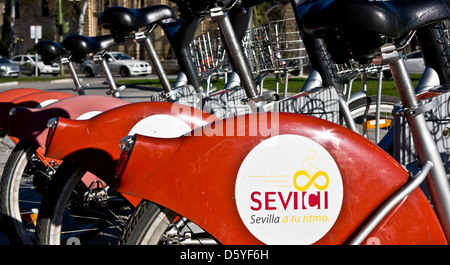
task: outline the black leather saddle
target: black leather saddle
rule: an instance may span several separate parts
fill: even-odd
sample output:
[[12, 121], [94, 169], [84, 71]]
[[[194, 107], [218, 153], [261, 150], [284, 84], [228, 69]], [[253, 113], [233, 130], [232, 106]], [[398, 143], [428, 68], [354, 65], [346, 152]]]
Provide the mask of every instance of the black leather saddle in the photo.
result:
[[60, 43], [58, 42], [51, 41], [47, 40], [41, 40], [36, 44], [34, 48], [36, 52], [40, 55], [45, 65], [51, 65], [54, 61], [58, 59], [62, 56], [68, 56], [69, 54], [68, 50], [63, 49]]
[[[391, 0], [387, 1], [377, 0], [321, 0], [312, 4], [303, 16], [303, 25], [305, 32], [315, 36], [324, 38], [325, 42], [341, 38], [341, 47], [344, 41], [349, 44], [350, 48], [348, 52], [361, 61], [369, 61], [374, 55], [367, 55], [379, 48], [381, 35], [394, 39], [398, 39], [406, 35], [412, 30], [418, 29], [429, 24], [449, 18], [450, 14], [449, 8], [444, 0]], [[340, 50], [339, 44], [334, 43]], [[335, 54], [334, 57], [343, 57]]]
[[128, 35], [133, 31], [137, 31], [142, 28], [148, 27], [165, 19], [176, 17], [175, 11], [170, 7], [165, 5], [153, 5], [153, 6], [137, 9], [131, 9], [123, 7], [110, 7], [100, 14], [98, 21], [99, 25], [105, 29], [109, 29], [117, 42], [123, 42]]
[[62, 43], [63, 48], [68, 50], [71, 54], [71, 60], [75, 62], [79, 63], [88, 55], [86, 54], [95, 53], [110, 48], [117, 45], [114, 41], [113, 37], [110, 35], [106, 35], [93, 37], [89, 37], [75, 34], [65, 37]]

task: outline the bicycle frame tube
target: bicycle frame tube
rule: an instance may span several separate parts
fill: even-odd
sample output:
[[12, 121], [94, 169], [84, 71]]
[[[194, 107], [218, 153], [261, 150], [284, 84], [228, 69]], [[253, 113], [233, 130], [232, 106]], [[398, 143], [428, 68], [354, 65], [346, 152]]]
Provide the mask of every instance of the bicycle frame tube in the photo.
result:
[[429, 25], [417, 30], [416, 36], [420, 45], [424, 60], [428, 66], [435, 70], [439, 78], [441, 84], [450, 84], [450, 51], [447, 40], [446, 35], [444, 31], [444, 22], [441, 21], [436, 23]]
[[420, 45], [426, 67], [424, 72], [416, 89], [416, 95], [425, 92], [429, 87], [436, 86], [443, 84], [450, 84], [450, 53], [448, 43], [444, 29], [443, 22], [438, 22], [419, 29], [416, 34], [418, 41]]
[[405, 114], [411, 127], [411, 131], [420, 163], [424, 163], [428, 160], [432, 162], [433, 166], [427, 178], [427, 184], [435, 206], [436, 211], [448, 241], [450, 238], [450, 188], [445, 169], [435, 142], [430, 133], [426, 124], [425, 118], [418, 105], [418, 101], [415, 93], [404, 62], [392, 46], [385, 47], [381, 49], [386, 51], [383, 54], [383, 61], [389, 63], [404, 109]]
[[[308, 5], [309, 1], [296, 4], [294, 0], [291, 0], [292, 8], [293, 8], [299, 31], [307, 52], [308, 57], [315, 72], [315, 76], [318, 73], [324, 86], [331, 86], [335, 88], [339, 96], [339, 106], [344, 119], [348, 128], [356, 132], [358, 132], [354, 121], [350, 114], [348, 104], [343, 97], [342, 93], [343, 89], [342, 84], [336, 82], [337, 72], [334, 64], [331, 60], [322, 39], [315, 38], [307, 34], [304, 34], [302, 24], [302, 12], [304, 11], [304, 7]], [[307, 88], [306, 86], [302, 90], [303, 92]], [[317, 77], [315, 77], [316, 81]]]
[[160, 24], [162, 28], [166, 34], [170, 44], [176, 56], [180, 69], [186, 76], [188, 81], [195, 89], [198, 93], [202, 93], [203, 91], [201, 82], [199, 78], [197, 69], [191, 57], [189, 45], [193, 38], [199, 23], [199, 19], [194, 19], [184, 20], [185, 19], [170, 23], [162, 23]]
[[416, 94], [420, 94], [429, 90], [431, 87], [440, 85], [440, 81], [439, 76], [435, 70], [431, 67], [427, 66], [415, 90]]

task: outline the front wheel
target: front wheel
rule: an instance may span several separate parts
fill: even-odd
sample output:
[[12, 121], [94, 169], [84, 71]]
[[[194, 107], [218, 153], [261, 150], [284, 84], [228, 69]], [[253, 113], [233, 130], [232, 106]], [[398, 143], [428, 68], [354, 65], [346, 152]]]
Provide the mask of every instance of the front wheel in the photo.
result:
[[5, 136], [6, 133], [0, 130], [0, 152], [4, 155], [0, 156], [0, 172], [3, 172], [4, 167], [11, 153], [15, 146], [15, 142], [9, 137]]
[[220, 243], [194, 223], [166, 208], [143, 199], [136, 209], [127, 225], [123, 234], [119, 242], [122, 245], [184, 245], [215, 245]]
[[0, 186], [0, 207], [2, 215], [2, 221], [11, 242], [24, 245], [34, 244], [34, 239], [35, 223], [43, 192], [45, 191], [48, 180], [50, 176], [49, 168], [42, 161], [37, 154], [37, 147], [25, 141], [20, 141], [14, 148], [5, 165]]
[[67, 162], [63, 162], [55, 174], [42, 201], [37, 223], [36, 240], [38, 244], [43, 245], [78, 244], [93, 244], [97, 245], [106, 244], [117, 244], [118, 239], [133, 209], [125, 199], [112, 191], [100, 180], [93, 175], [75, 165]]

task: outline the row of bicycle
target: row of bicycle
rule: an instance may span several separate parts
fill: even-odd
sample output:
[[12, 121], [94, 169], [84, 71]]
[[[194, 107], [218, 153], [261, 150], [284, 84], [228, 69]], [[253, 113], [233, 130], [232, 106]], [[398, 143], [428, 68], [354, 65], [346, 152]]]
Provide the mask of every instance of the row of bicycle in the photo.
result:
[[[171, 7], [160, 5], [137, 9], [110, 7], [99, 16], [99, 25], [110, 30], [111, 36], [90, 37], [75, 35], [66, 37], [62, 43], [42, 41], [35, 48], [47, 64], [60, 59], [69, 65], [79, 96], [66, 93], [38, 91], [34, 89], [15, 89], [0, 93], [3, 137], [12, 139], [15, 146], [4, 168], [0, 189], [0, 206], [3, 224], [11, 241], [23, 244], [57, 244], [75, 242], [86, 244], [207, 244], [321, 244], [364, 243], [372, 237], [384, 244], [446, 244], [450, 236], [450, 189], [443, 161], [447, 155], [445, 125], [448, 96], [446, 85], [450, 80], [448, 44], [444, 30], [450, 11], [445, 1], [394, 0], [389, 2], [350, 0], [291, 1], [298, 29], [313, 69], [300, 93], [280, 99], [277, 94], [259, 89], [241, 45], [254, 6], [267, 1], [200, 1], [178, 0], [179, 19]], [[123, 88], [117, 88], [102, 57], [106, 50], [131, 38], [145, 45], [164, 92], [152, 96], [148, 102], [130, 103], [117, 97]], [[198, 23], [205, 18], [218, 24], [234, 69], [233, 76], [222, 91], [205, 93], [189, 46]], [[98, 62], [103, 64], [112, 97], [86, 95], [70, 63], [83, 61], [89, 53], [97, 53]], [[182, 69], [175, 84], [171, 86], [148, 35], [157, 25], [164, 31]], [[416, 36], [428, 66], [417, 89], [417, 97], [401, 57], [401, 50]], [[374, 72], [378, 74], [380, 83], [377, 97], [353, 92], [339, 81]], [[391, 68], [401, 100], [381, 95], [383, 65], [371, 65], [375, 57]], [[352, 59], [361, 64], [356, 73], [346, 73], [341, 79], [335, 65]], [[431, 188], [425, 191], [418, 187], [426, 177]]]

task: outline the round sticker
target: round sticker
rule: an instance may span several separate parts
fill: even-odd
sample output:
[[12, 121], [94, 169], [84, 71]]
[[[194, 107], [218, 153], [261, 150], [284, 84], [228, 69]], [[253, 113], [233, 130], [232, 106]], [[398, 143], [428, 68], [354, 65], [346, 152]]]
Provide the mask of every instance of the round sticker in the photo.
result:
[[136, 123], [131, 130], [128, 135], [133, 135], [137, 133], [147, 136], [162, 138], [169, 138], [178, 137], [192, 130], [185, 122], [178, 118], [170, 115], [161, 114], [157, 114], [145, 118]]
[[237, 208], [241, 219], [247, 228], [257, 239], [267, 244], [311, 244], [319, 240], [331, 229], [338, 217], [341, 209], [343, 197], [343, 188], [342, 179], [338, 168], [333, 158], [328, 151], [316, 142], [303, 136], [293, 135], [279, 135], [268, 139], [257, 145], [245, 158], [239, 170], [236, 182], [235, 191]]
[[36, 109], [44, 108], [45, 107], [49, 105], [58, 101], [60, 100], [57, 99], [50, 99], [46, 100], [42, 102], [38, 105], [37, 104]]
[[89, 111], [91, 112], [87, 112], [81, 115], [76, 119], [79, 120], [86, 120], [91, 119], [91, 118], [96, 116], [101, 113], [103, 112], [100, 111]]

